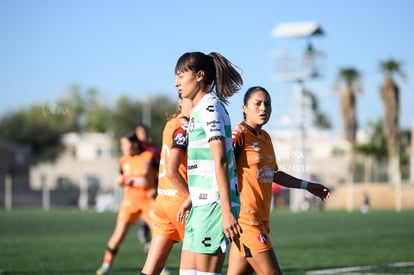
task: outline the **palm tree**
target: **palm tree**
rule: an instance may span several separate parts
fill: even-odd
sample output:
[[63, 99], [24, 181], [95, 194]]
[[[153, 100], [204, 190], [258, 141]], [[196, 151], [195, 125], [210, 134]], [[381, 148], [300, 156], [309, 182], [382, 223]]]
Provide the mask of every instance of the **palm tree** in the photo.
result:
[[351, 144], [351, 149], [348, 167], [349, 178], [348, 181], [347, 204], [348, 211], [353, 211], [353, 188], [355, 165], [355, 154], [354, 149], [356, 141], [357, 122], [356, 109], [356, 104], [357, 94], [363, 91], [360, 82], [360, 72], [354, 68], [341, 68], [338, 73], [334, 86], [334, 91], [340, 92], [340, 104], [345, 138]]
[[380, 88], [380, 95], [383, 102], [383, 128], [384, 134], [387, 139], [387, 149], [389, 158], [393, 157], [397, 153], [398, 143], [399, 123], [400, 101], [399, 88], [395, 81], [393, 77], [394, 74], [398, 74], [404, 78], [405, 76], [401, 68], [401, 63], [398, 62], [392, 59], [388, 60], [380, 63], [380, 69], [384, 76], [384, 81]]
[[304, 92], [304, 96], [310, 101], [309, 103], [312, 111], [313, 119], [313, 123], [316, 128], [321, 129], [330, 129], [331, 127], [331, 122], [329, 118], [325, 113], [320, 110], [319, 106], [319, 102], [318, 98], [312, 91], [305, 89]]
[[383, 102], [383, 128], [384, 134], [387, 140], [388, 170], [391, 181], [396, 184], [400, 182], [399, 159], [399, 143], [398, 145], [399, 127], [400, 101], [400, 91], [398, 86], [393, 77], [394, 74], [399, 74], [402, 78], [406, 78], [402, 70], [402, 64], [392, 58], [386, 61], [380, 62], [380, 69], [384, 76], [384, 81], [380, 88], [380, 95]]
[[334, 90], [341, 92], [340, 99], [340, 103], [342, 120], [343, 124], [344, 134], [347, 141], [353, 146], [355, 145], [356, 139], [357, 124], [356, 107], [356, 101], [358, 93], [362, 92], [362, 88], [360, 82], [360, 75], [359, 71], [354, 68], [341, 68], [338, 72], [337, 78], [334, 85]]

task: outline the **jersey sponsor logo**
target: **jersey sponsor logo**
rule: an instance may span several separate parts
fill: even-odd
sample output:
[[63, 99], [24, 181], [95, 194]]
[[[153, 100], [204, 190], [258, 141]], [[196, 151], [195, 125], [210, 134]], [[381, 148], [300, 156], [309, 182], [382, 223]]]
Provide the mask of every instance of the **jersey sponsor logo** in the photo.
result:
[[272, 183], [273, 181], [273, 171], [266, 166], [262, 166], [264, 167], [260, 167], [256, 173], [256, 178], [260, 180], [258, 181], [261, 183]]
[[202, 240], [202, 244], [206, 247], [211, 247], [211, 243], [208, 243], [211, 241], [211, 237], [205, 237], [203, 241]]
[[220, 124], [220, 121], [214, 120], [212, 121], [206, 122], [206, 126], [210, 126], [212, 124]]
[[262, 243], [265, 244], [269, 241], [268, 240], [265, 234], [264, 233], [260, 233], [257, 237], [257, 240]]
[[189, 170], [193, 170], [198, 168], [198, 165], [196, 164], [192, 164], [194, 165], [188, 165], [187, 168]]
[[170, 197], [176, 197], [178, 192], [177, 190], [173, 189], [158, 189], [158, 195]]
[[210, 112], [214, 112], [215, 111], [214, 106], [215, 105], [210, 105], [206, 107], [206, 110]]
[[208, 198], [208, 194], [202, 193], [200, 194], [199, 195], [199, 200], [207, 200]]
[[158, 177], [160, 178], [164, 177], [166, 173], [165, 160], [169, 156], [170, 150], [167, 144], [163, 144], [161, 152], [161, 157], [159, 165], [159, 172]]
[[174, 139], [175, 143], [178, 145], [185, 145], [186, 143], [186, 136], [181, 133], [180, 133], [176, 135]]
[[220, 130], [220, 126], [219, 128], [220, 122], [220, 121], [213, 120], [213, 121], [206, 122], [206, 126], [209, 127], [209, 131], [212, 132], [219, 132]]
[[253, 161], [255, 162], [259, 162], [263, 160], [265, 158], [261, 155], [257, 155], [259, 156], [254, 156]]

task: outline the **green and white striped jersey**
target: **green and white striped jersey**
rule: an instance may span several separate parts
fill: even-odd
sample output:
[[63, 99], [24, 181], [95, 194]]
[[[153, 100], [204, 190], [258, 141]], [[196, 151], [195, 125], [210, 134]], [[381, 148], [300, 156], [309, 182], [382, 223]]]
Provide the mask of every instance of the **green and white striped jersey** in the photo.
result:
[[219, 191], [216, 179], [214, 162], [212, 156], [209, 145], [209, 140], [216, 137], [225, 137], [228, 162], [228, 175], [229, 173], [232, 206], [239, 206], [240, 202], [238, 193], [236, 168], [232, 145], [232, 131], [230, 117], [224, 105], [215, 95], [210, 93], [204, 96], [194, 108], [191, 113], [189, 125], [187, 133], [188, 137], [188, 158], [187, 162], [188, 184], [193, 206], [205, 205], [214, 202], [219, 202]]

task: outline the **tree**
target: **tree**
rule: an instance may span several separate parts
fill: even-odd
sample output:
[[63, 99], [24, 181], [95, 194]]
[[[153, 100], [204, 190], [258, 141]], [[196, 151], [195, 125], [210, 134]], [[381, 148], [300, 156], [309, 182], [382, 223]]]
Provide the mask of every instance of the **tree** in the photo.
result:
[[106, 132], [110, 124], [110, 119], [112, 115], [111, 110], [108, 106], [105, 105], [102, 94], [97, 90], [93, 88], [90, 88], [83, 92], [78, 85], [74, 84], [70, 88], [67, 96], [59, 101], [59, 104], [66, 106], [70, 111], [68, 119], [72, 120], [75, 126], [75, 130], [78, 132]]
[[140, 108], [138, 108], [139, 102], [130, 98], [126, 95], [123, 95], [118, 98], [113, 111], [113, 116], [112, 116], [110, 128], [114, 134], [114, 138], [119, 142], [120, 137], [128, 133], [132, 133], [136, 125], [140, 123], [139, 118], [141, 117], [142, 113]]
[[[388, 154], [387, 141], [384, 134], [383, 125], [383, 120], [379, 119], [378, 121], [369, 121], [367, 127], [370, 132], [370, 140], [368, 143], [356, 145], [355, 150], [362, 155], [367, 157], [374, 158], [377, 160], [388, 160]], [[401, 168], [401, 178], [409, 178], [409, 165], [410, 149], [411, 133], [410, 129], [405, 130], [401, 129], [397, 138], [398, 144], [399, 159], [398, 161]]]
[[343, 68], [339, 70], [334, 86], [334, 91], [340, 91], [340, 101], [341, 113], [345, 137], [351, 146], [350, 156], [348, 166], [349, 178], [348, 182], [349, 186], [348, 190], [350, 190], [347, 195], [348, 197], [348, 211], [353, 210], [353, 199], [352, 188], [354, 180], [354, 175], [356, 166], [355, 163], [355, 154], [354, 149], [356, 141], [357, 122], [356, 107], [357, 94], [362, 91], [360, 83], [360, 73], [354, 68]]
[[66, 132], [73, 128], [73, 124], [66, 119], [67, 111], [63, 106], [40, 104], [32, 106], [4, 116], [0, 121], [0, 140], [11, 141], [17, 143], [30, 145], [32, 153], [32, 161], [36, 163], [44, 161], [54, 161], [63, 149], [61, 138], [62, 133]]
[[391, 179], [391, 181], [395, 183], [400, 182], [398, 139], [399, 131], [399, 122], [400, 100], [400, 91], [398, 86], [393, 77], [394, 74], [398, 74], [404, 78], [405, 76], [403, 72], [401, 63], [392, 59], [380, 63], [380, 69], [384, 76], [384, 80], [380, 88], [380, 95], [383, 102], [383, 128], [387, 141], [388, 163], [388, 168]]
[[357, 145], [355, 149], [359, 153], [364, 154], [362, 155], [372, 156], [378, 159], [385, 158], [387, 155], [386, 144], [386, 140], [383, 133], [383, 124], [381, 120], [377, 121], [369, 121], [367, 127], [371, 133], [370, 142], [365, 144], [361, 144]]
[[380, 63], [380, 69], [384, 76], [384, 80], [380, 88], [380, 96], [382, 100], [383, 104], [383, 128], [384, 134], [387, 139], [387, 145], [388, 157], [390, 158], [397, 153], [398, 145], [399, 122], [400, 102], [400, 91], [398, 86], [393, 77], [394, 74], [397, 74], [404, 78], [405, 76], [402, 71], [401, 64], [393, 59], [388, 60]]
[[317, 128], [322, 129], [330, 129], [331, 127], [331, 122], [329, 118], [325, 113], [321, 111], [319, 107], [319, 103], [318, 99], [315, 94], [308, 90], [304, 90], [304, 96], [308, 98], [309, 98], [312, 112], [313, 112], [313, 123]]
[[114, 138], [118, 141], [121, 136], [129, 132], [133, 132], [135, 128], [138, 124], [145, 123], [144, 118], [144, 108], [150, 111], [151, 125], [147, 125], [150, 129], [150, 135], [152, 142], [160, 146], [162, 139], [162, 132], [168, 116], [172, 115], [175, 111], [177, 103], [164, 96], [158, 96], [154, 97], [150, 100], [134, 100], [124, 94], [123, 96], [119, 97], [113, 112], [110, 128], [114, 134]]
[[22, 109], [17, 112], [8, 114], [0, 119], [0, 141], [11, 141], [18, 143], [31, 145], [33, 164], [45, 161], [54, 161], [64, 148], [61, 142], [62, 135], [68, 132], [112, 132], [117, 144], [122, 135], [134, 131], [137, 125], [143, 123], [144, 109], [148, 110], [151, 119], [150, 134], [153, 143], [161, 146], [162, 133], [167, 117], [175, 112], [177, 103], [164, 96], [153, 96], [150, 101], [135, 100], [123, 95], [118, 100], [114, 110], [105, 105], [102, 99], [105, 98], [93, 87], [83, 92], [78, 85], [72, 85], [67, 95], [56, 103], [50, 104], [35, 104], [28, 108]]
[[341, 113], [345, 137], [348, 142], [354, 147], [356, 140], [357, 123], [356, 106], [357, 94], [363, 91], [360, 82], [360, 73], [354, 68], [343, 68], [339, 70], [334, 86], [334, 91], [340, 91], [340, 101]]

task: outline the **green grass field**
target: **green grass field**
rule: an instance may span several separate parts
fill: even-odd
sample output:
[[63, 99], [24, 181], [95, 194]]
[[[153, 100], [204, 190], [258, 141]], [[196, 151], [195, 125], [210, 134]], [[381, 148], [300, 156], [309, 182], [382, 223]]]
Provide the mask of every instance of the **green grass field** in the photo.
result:
[[[386, 264], [405, 262], [414, 262], [414, 211], [403, 211], [399, 213], [391, 211], [373, 211], [367, 214], [333, 211], [293, 213], [286, 210], [277, 210], [272, 213], [272, 241], [285, 274], [303, 274], [313, 270], [342, 267], [373, 265], [379, 266], [370, 270], [346, 274], [414, 274], [414, 266], [390, 267]], [[39, 210], [18, 210], [8, 211], [0, 210], [0, 274], [93, 274], [101, 262], [107, 241], [111, 234], [116, 220], [116, 213], [97, 213], [92, 211], [64, 210], [53, 210], [46, 212]], [[111, 274], [139, 274], [139, 268], [143, 265], [146, 256], [136, 237], [137, 227], [130, 231], [128, 236], [120, 248]], [[168, 259], [168, 267], [172, 274], [178, 274], [180, 249], [178, 244]]]

